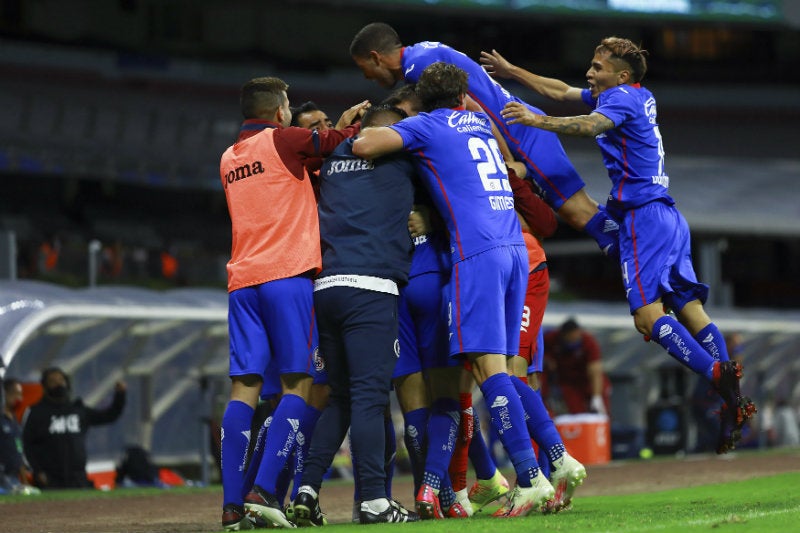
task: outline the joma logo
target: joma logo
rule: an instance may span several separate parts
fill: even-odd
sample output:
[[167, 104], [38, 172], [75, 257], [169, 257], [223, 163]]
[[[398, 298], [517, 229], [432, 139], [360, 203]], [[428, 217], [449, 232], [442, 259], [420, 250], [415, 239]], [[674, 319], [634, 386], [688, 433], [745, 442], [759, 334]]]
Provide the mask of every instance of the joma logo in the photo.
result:
[[264, 168], [262, 162], [258, 161], [240, 166], [228, 172], [225, 177], [226, 186], [232, 183], [249, 177], [254, 174], [264, 173]]

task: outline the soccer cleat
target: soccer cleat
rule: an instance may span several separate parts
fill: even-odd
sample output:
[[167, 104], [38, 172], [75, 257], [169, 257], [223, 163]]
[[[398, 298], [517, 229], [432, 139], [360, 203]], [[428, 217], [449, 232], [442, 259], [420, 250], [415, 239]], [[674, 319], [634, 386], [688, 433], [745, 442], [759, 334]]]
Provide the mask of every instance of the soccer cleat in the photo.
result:
[[723, 404], [720, 413], [721, 422], [720, 427], [720, 433], [717, 448], [716, 450], [717, 454], [724, 454], [734, 449], [741, 438], [742, 426], [757, 413], [757, 409], [755, 405], [749, 397], [739, 397], [733, 408], [727, 403]]
[[319, 504], [318, 495], [309, 486], [301, 486], [292, 504], [293, 522], [299, 527], [309, 526], [316, 527], [327, 525], [328, 522], [321, 510]]
[[509, 484], [505, 477], [501, 474], [499, 470], [496, 470], [492, 478], [485, 480], [478, 479], [469, 490], [468, 499], [472, 502], [476, 512], [481, 510], [485, 506], [509, 492]]
[[543, 475], [540, 474], [533, 478], [531, 487], [523, 487], [516, 485], [513, 490], [509, 493], [505, 504], [498, 509], [492, 516], [505, 518], [526, 516], [532, 513], [541, 511], [546, 502], [554, 497], [555, 490], [551, 484]]
[[712, 384], [722, 398], [725, 403], [729, 405], [736, 405], [740, 396], [739, 384], [743, 371], [741, 364], [735, 361], [714, 362], [712, 373]]
[[422, 520], [433, 519], [440, 519], [444, 518], [438, 497], [438, 492], [431, 486], [427, 484], [422, 484], [416, 496], [415, 505], [416, 510]]
[[461, 505], [461, 506], [469, 517], [470, 517], [474, 514], [474, 510], [472, 504], [469, 499], [468, 492], [466, 488], [455, 492], [456, 496], [456, 502]]
[[389, 506], [386, 510], [379, 512], [372, 510], [366, 502], [362, 503], [360, 509], [360, 524], [387, 523], [394, 523], [415, 522], [420, 520], [420, 516], [416, 512], [409, 511], [397, 502], [393, 500], [388, 500]]
[[254, 528], [253, 522], [248, 518], [243, 507], [235, 504], [227, 504], [223, 507], [222, 522], [222, 526], [225, 531], [236, 531], [249, 530]]
[[569, 508], [576, 488], [582, 484], [587, 475], [585, 467], [579, 462], [566, 452], [561, 457], [553, 463], [550, 479], [555, 491], [552, 501], [548, 501], [545, 507], [545, 512], [558, 512]]
[[451, 506], [446, 509], [442, 509], [445, 518], [468, 518], [471, 516], [460, 503], [456, 500]]
[[248, 517], [253, 523], [266, 522], [266, 527], [279, 528], [293, 528], [297, 526], [288, 521], [280, 505], [275, 496], [267, 492], [258, 485], [254, 485], [252, 490], [245, 498], [245, 509]]

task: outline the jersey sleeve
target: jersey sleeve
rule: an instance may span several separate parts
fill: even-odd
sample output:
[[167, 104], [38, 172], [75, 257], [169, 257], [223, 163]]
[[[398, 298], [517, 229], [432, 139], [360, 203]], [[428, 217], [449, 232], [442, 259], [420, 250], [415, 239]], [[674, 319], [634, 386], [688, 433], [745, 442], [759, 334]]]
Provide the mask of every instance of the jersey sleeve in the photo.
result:
[[403, 146], [406, 151], [414, 151], [426, 145], [428, 138], [424, 128], [425, 114], [421, 114], [414, 117], [408, 118], [389, 126], [399, 134], [403, 141]]
[[627, 120], [635, 116], [635, 109], [636, 101], [624, 90], [619, 87], [614, 89], [610, 89], [601, 94], [598, 100], [598, 104], [594, 111], [600, 113], [613, 122], [615, 126], [619, 126]]

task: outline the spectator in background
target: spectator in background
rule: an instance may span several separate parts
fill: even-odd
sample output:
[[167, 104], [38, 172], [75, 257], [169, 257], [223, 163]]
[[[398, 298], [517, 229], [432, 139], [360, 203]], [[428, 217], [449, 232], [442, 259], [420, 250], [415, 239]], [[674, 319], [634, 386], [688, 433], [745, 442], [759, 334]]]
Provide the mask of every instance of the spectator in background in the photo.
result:
[[[594, 412], [608, 415], [611, 388], [610, 383], [603, 370], [600, 347], [595, 337], [580, 326], [574, 318], [570, 317], [557, 329], [549, 331], [544, 335], [545, 357], [544, 380], [547, 386], [542, 388], [544, 396], [552, 396], [552, 388], [558, 386], [566, 409], [570, 413]], [[551, 410], [553, 398], [550, 397]]]
[[34, 483], [41, 488], [51, 489], [62, 488], [83, 488], [92, 486], [86, 475], [86, 436], [90, 426], [112, 423], [119, 418], [124, 408], [126, 396], [126, 385], [121, 381], [116, 383], [112, 404], [104, 409], [97, 409], [86, 406], [80, 398], [71, 399], [70, 379], [64, 371], [56, 366], [43, 370], [41, 377], [43, 396], [41, 400], [30, 408], [25, 417], [23, 428], [23, 449], [33, 471]]
[[22, 429], [16, 417], [16, 411], [22, 401], [23, 393], [22, 386], [19, 380], [12, 378], [8, 378], [3, 381], [4, 399], [4, 410], [0, 422], [0, 493], [6, 491], [25, 492], [24, 488], [30, 486], [30, 472], [25, 462], [22, 450]]

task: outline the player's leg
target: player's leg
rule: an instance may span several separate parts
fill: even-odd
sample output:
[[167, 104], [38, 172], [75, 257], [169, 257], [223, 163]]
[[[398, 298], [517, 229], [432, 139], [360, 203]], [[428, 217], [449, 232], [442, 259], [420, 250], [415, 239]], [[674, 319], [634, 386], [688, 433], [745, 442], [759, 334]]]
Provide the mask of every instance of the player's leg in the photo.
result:
[[229, 293], [229, 314], [228, 318], [230, 353], [231, 396], [222, 419], [221, 456], [223, 495], [222, 525], [225, 530], [232, 531], [252, 528], [252, 522], [245, 517], [243, 489], [244, 481], [244, 461], [249, 444], [252, 420], [263, 382], [262, 375], [270, 358], [267, 333], [257, 314], [252, 311], [259, 306], [258, 293], [255, 288], [248, 287]]

